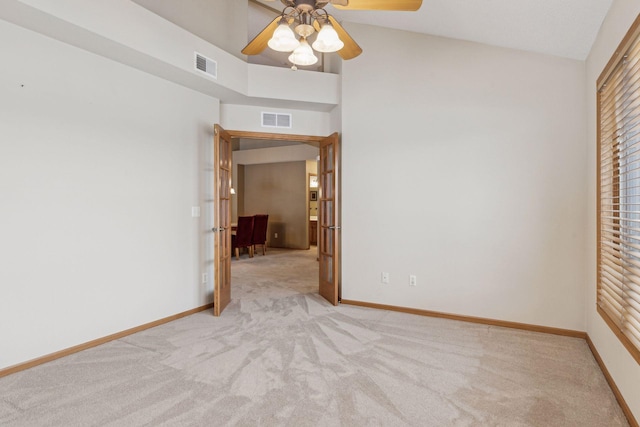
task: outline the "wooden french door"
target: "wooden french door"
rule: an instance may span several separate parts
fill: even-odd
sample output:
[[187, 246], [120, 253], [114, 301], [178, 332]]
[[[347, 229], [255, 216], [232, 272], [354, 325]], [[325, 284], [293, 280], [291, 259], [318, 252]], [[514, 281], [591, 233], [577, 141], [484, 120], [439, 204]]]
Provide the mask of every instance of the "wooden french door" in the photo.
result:
[[214, 226], [212, 230], [215, 235], [214, 262], [214, 315], [219, 316], [231, 300], [231, 200], [232, 156], [231, 136], [223, 128], [216, 124], [214, 129]]
[[319, 211], [318, 216], [319, 238], [319, 294], [336, 306], [339, 300], [340, 257], [339, 248], [340, 229], [339, 220], [339, 195], [338, 188], [339, 157], [340, 151], [338, 134], [334, 133], [320, 142], [320, 158], [318, 171], [319, 191]]
[[214, 297], [214, 315], [219, 316], [231, 299], [231, 196], [230, 192], [232, 173], [232, 138], [244, 138], [262, 140], [275, 140], [311, 143], [319, 145], [320, 159], [318, 171], [319, 189], [319, 209], [318, 216], [319, 238], [319, 293], [334, 305], [338, 304], [340, 293], [340, 268], [339, 183], [339, 166], [340, 151], [338, 133], [326, 137], [260, 133], [241, 131], [226, 131], [216, 124], [214, 140], [214, 206], [215, 216], [214, 220], [215, 244], [214, 266], [215, 270]]

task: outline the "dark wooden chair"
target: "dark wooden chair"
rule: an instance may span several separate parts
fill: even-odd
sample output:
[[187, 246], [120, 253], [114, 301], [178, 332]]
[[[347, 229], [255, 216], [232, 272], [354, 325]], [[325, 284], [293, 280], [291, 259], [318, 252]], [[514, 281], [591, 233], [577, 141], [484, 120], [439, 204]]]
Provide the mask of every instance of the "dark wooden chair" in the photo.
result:
[[263, 255], [267, 254], [266, 253], [267, 228], [268, 222], [268, 215], [264, 214], [259, 214], [254, 216], [254, 223], [252, 239], [253, 250], [255, 254], [255, 246], [262, 246]]
[[236, 231], [235, 235], [232, 235], [232, 251], [235, 251], [236, 259], [239, 259], [239, 250], [246, 247], [249, 253], [249, 257], [253, 257], [253, 249], [252, 240], [254, 224], [254, 216], [240, 216], [238, 219]]

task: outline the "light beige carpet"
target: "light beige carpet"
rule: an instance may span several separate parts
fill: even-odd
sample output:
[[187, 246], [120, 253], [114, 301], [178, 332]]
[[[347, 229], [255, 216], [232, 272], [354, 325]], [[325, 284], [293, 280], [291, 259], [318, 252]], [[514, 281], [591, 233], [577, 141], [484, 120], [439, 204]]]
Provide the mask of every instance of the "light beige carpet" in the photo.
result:
[[317, 295], [317, 265], [314, 252], [270, 250], [267, 255], [233, 261], [232, 302], [219, 319], [204, 312], [16, 374], [0, 379], [0, 426], [176, 426], [506, 426], [619, 426], [628, 425], [604, 378], [583, 340], [349, 306], [332, 307]]

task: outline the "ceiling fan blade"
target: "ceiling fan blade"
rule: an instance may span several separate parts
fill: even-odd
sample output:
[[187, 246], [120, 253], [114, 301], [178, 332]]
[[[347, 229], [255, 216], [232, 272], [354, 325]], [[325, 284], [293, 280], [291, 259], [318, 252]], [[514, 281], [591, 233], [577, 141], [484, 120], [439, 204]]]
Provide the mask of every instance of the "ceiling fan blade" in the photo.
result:
[[344, 43], [344, 47], [337, 53], [345, 60], [353, 59], [362, 53], [362, 49], [351, 37], [337, 21], [330, 14], [328, 17], [330, 22], [333, 26], [337, 33], [340, 39]]
[[416, 11], [422, 6], [422, 0], [348, 0], [347, 6], [341, 5], [345, 2], [341, 0], [336, 0], [331, 2], [337, 9], [352, 10], [378, 10], [401, 11]]
[[278, 16], [268, 25], [244, 48], [243, 48], [241, 52], [246, 55], [256, 55], [261, 53], [267, 46], [268, 42], [272, 36], [276, 28], [277, 28], [282, 17]]

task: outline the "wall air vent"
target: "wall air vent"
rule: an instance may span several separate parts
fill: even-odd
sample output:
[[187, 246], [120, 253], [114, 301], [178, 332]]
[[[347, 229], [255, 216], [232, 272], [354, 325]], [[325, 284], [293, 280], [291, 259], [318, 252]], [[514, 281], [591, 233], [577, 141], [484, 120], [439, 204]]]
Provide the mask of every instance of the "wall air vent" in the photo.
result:
[[262, 127], [279, 128], [292, 128], [292, 115], [288, 113], [278, 113], [262, 112]]
[[217, 79], [217, 62], [202, 55], [196, 52], [195, 53], [195, 69], [203, 73], [212, 78]]

